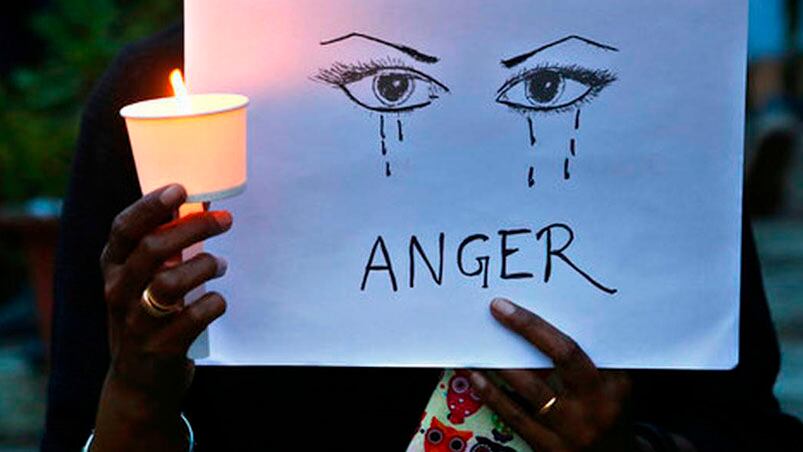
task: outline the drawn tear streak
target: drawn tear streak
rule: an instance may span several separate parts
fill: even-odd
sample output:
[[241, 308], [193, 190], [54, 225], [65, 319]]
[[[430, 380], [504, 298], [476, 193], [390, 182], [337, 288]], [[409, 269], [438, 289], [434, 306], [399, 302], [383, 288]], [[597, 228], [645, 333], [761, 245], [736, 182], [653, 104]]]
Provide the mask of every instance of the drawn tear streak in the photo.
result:
[[397, 137], [399, 142], [403, 142], [404, 138], [403, 132], [403, 128], [402, 124], [401, 119], [397, 119]]
[[[383, 157], [387, 156], [388, 152], [386, 145], [385, 122], [384, 115], [380, 115], [379, 128], [380, 137], [381, 145], [381, 153]], [[386, 157], [385, 163], [385, 177], [391, 177], [390, 163]]]
[[530, 116], [527, 116], [529, 135], [530, 145], [534, 147], [537, 141], [536, 138], [534, 131], [534, 127], [532, 119]]
[[[527, 115], [526, 118], [527, 118], [529, 143], [532, 148], [535, 148], [537, 141], [534, 129], [534, 125], [531, 116]], [[528, 183], [528, 187], [532, 188], [535, 184], [535, 178], [534, 180], [535, 170], [535, 166], [531, 165], [528, 170], [528, 177], [527, 175]]]
[[[574, 116], [574, 131], [575, 135], [571, 138], [570, 137], [569, 148], [570, 156], [575, 158], [577, 151], [577, 141], [576, 137], [580, 127], [580, 121], [581, 111], [578, 107]], [[569, 169], [570, 157], [566, 157], [564, 161], [564, 180], [569, 180], [571, 176]]]
[[570, 179], [569, 164], [569, 159], [568, 157], [564, 159], [564, 180], [566, 180]]

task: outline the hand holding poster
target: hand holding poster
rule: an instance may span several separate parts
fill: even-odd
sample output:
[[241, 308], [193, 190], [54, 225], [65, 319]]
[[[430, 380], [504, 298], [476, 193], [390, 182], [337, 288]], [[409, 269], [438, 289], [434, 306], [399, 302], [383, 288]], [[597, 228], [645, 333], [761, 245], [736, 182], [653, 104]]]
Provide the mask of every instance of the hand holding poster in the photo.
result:
[[244, 196], [221, 204], [236, 214], [234, 232], [208, 246], [231, 261], [229, 274], [211, 287], [229, 296], [230, 312], [211, 328], [209, 363], [228, 364], [527, 367], [548, 365], [547, 359], [492, 320], [487, 305], [494, 296], [505, 296], [538, 313], [573, 337], [600, 367], [729, 368], [737, 362], [744, 75], [745, 71], [746, 1], [721, 0], [648, 3], [638, 1], [388, 2], [301, 0], [233, 0], [226, 2], [187, 1], [185, 8], [187, 78], [193, 92], [239, 92], [249, 96], [249, 186]]

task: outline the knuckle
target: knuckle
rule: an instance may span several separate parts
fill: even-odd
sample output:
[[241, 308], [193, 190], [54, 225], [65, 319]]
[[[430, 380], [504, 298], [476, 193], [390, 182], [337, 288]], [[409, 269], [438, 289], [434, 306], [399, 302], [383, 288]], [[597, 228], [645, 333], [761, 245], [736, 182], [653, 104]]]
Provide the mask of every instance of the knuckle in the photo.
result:
[[518, 406], [512, 405], [508, 411], [506, 416], [508, 424], [510, 424], [514, 429], [519, 430], [524, 427], [528, 419], [528, 415]]
[[106, 268], [108, 264], [109, 260], [108, 253], [109, 255], [109, 249], [108, 242], [103, 248], [98, 259], [99, 264], [101, 269], [105, 271]]
[[161, 295], [170, 295], [177, 290], [181, 280], [175, 272], [162, 271], [164, 272], [157, 273], [153, 278], [150, 284], [151, 290]]
[[167, 210], [167, 207], [160, 202], [159, 195], [161, 194], [158, 190], [147, 194], [134, 204], [131, 208], [145, 215], [156, 215]]
[[495, 397], [494, 391], [486, 385], [480, 387], [472, 384], [471, 391], [477, 396], [485, 403], [496, 406], [497, 402], [497, 397]]
[[104, 298], [107, 303], [112, 303], [116, 301], [117, 297], [118, 289], [118, 285], [114, 282], [110, 280], [106, 280], [104, 283]]
[[161, 239], [154, 235], [149, 235], [143, 238], [140, 245], [144, 253], [150, 256], [159, 256], [161, 252], [163, 245]]
[[154, 191], [143, 197], [140, 201], [143, 209], [150, 212], [155, 212], [163, 210], [164, 208], [159, 199], [160, 192]]
[[209, 253], [202, 253], [197, 256], [197, 264], [201, 273], [203, 277], [207, 278], [213, 276], [217, 271], [217, 265], [218, 267], [217, 259]]
[[127, 216], [125, 212], [117, 215], [114, 219], [111, 226], [110, 235], [112, 237], [126, 239], [128, 238], [130, 234], [128, 228]]
[[113, 271], [115, 272], [110, 272], [104, 277], [103, 290], [104, 300], [111, 305], [118, 305], [121, 301], [123, 288], [120, 279], [119, 271]]
[[521, 334], [531, 337], [538, 337], [540, 334], [540, 325], [535, 318], [530, 312], [520, 309], [513, 315], [513, 327]]
[[555, 360], [557, 365], [568, 365], [577, 361], [583, 353], [578, 344], [574, 340], [568, 339], [558, 346], [558, 349], [555, 354]]
[[531, 326], [532, 320], [528, 312], [522, 309], [517, 309], [512, 315], [510, 319], [513, 326], [522, 329], [527, 328]]
[[198, 309], [191, 309], [187, 312], [190, 321], [195, 324], [202, 324], [205, 320], [206, 316], [202, 310]]

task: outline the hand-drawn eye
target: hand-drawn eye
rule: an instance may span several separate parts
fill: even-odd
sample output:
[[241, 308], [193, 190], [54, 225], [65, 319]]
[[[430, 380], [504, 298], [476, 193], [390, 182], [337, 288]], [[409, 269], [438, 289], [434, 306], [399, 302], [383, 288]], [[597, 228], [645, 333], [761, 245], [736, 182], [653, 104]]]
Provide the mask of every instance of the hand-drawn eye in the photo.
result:
[[358, 105], [369, 110], [383, 113], [406, 112], [428, 106], [444, 92], [449, 92], [449, 88], [425, 73], [394, 60], [373, 60], [368, 63], [348, 64], [336, 63], [330, 68], [321, 70], [313, 79], [329, 84], [342, 90], [349, 99]]
[[616, 75], [606, 70], [592, 70], [576, 66], [542, 66], [532, 69], [526, 70], [506, 81], [498, 91], [496, 101], [513, 109], [523, 112], [551, 112], [560, 113], [588, 102], [598, 95], [602, 90], [616, 80]]

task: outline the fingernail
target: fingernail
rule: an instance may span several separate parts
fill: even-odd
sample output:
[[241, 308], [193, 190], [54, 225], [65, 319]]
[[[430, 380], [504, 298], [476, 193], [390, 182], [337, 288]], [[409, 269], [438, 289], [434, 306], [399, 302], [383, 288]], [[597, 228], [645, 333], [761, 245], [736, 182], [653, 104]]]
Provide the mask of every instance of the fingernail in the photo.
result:
[[181, 201], [184, 195], [184, 190], [182, 186], [176, 184], [172, 184], [161, 193], [159, 198], [161, 203], [166, 206], [173, 206]]
[[219, 226], [223, 229], [227, 229], [232, 223], [232, 218], [229, 213], [224, 211], [214, 213], [215, 220], [218, 222]]
[[473, 387], [477, 389], [478, 391], [482, 391], [487, 385], [487, 379], [480, 373], [476, 371], [472, 371], [470, 375], [470, 379]]
[[508, 300], [503, 298], [495, 298], [491, 304], [493, 310], [499, 314], [506, 317], [511, 315], [517, 311], [515, 305]]
[[227, 271], [228, 265], [227, 261], [222, 258], [218, 257], [216, 258], [217, 264], [217, 268], [216, 277], [220, 277], [224, 275], [225, 275], [226, 271]]

